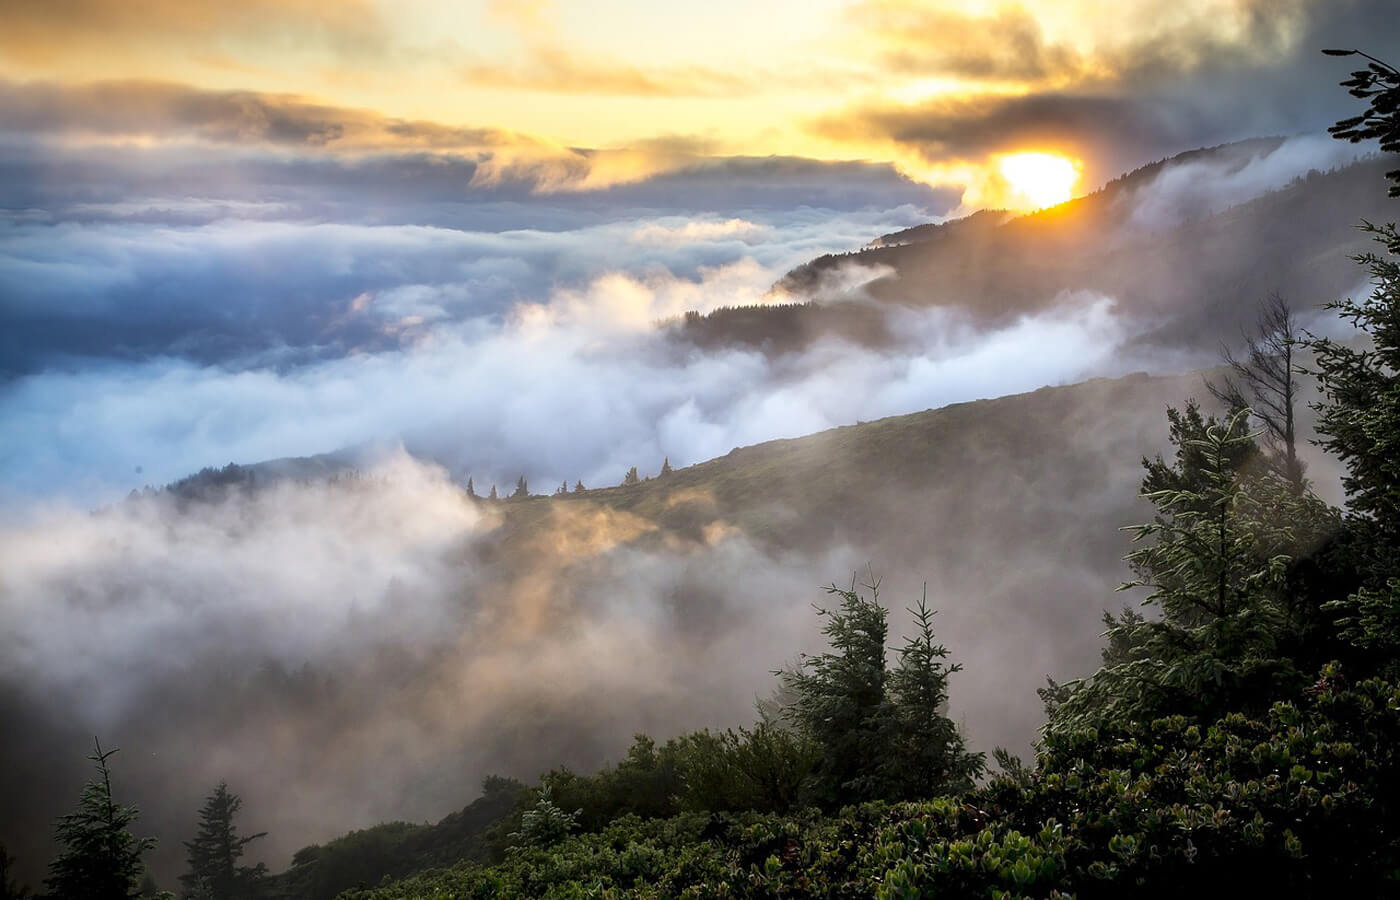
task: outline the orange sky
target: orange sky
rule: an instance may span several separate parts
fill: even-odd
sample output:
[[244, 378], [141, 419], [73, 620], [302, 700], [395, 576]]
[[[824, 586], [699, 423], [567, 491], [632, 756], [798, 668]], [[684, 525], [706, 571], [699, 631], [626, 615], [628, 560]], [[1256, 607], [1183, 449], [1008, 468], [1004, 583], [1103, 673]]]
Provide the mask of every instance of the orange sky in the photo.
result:
[[[965, 186], [968, 205], [1030, 205], [1012, 190], [995, 158], [1016, 151], [1048, 151], [1072, 158], [1096, 178], [1094, 148], [1058, 130], [1029, 128], [971, 146], [903, 137], [908, 122], [956, 116], [1026, 97], [1122, 90], [1154, 72], [1190, 72], [1211, 54], [1265, 57], [1294, 47], [1308, 0], [1065, 0], [1018, 3], [947, 0], [713, 0], [701, 3], [612, 0], [9, 0], [0, 16], [0, 77], [14, 83], [41, 82], [58, 89], [116, 80], [134, 126], [121, 139], [169, 140], [172, 134], [152, 124], [181, 121], [179, 112], [155, 108], [170, 101], [170, 86], [262, 96], [257, 110], [317, 107], [323, 119], [349, 119], [352, 128], [320, 133], [322, 149], [354, 151], [428, 142], [434, 147], [491, 157], [481, 177], [517, 165], [558, 165], [549, 189], [586, 189], [639, 178], [705, 155], [782, 155], [889, 161], [919, 181]], [[612, 150], [577, 166], [567, 148]], [[66, 139], [84, 139], [79, 120]], [[261, 120], [239, 132], [260, 135]]]

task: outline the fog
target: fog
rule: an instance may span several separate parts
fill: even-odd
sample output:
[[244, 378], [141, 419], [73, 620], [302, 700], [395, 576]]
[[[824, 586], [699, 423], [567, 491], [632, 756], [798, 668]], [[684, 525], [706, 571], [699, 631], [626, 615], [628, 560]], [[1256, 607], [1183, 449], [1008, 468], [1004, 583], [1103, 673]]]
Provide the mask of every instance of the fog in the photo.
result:
[[[589, 488], [616, 485], [634, 464], [646, 475], [719, 457], [745, 446], [890, 416], [1143, 369], [1177, 374], [1213, 361], [1198, 351], [1159, 346], [1149, 358], [1133, 340], [1160, 323], [1134, 320], [1110, 296], [1087, 290], [1056, 292], [1033, 313], [988, 327], [954, 309], [887, 309], [892, 344], [874, 350], [828, 336], [791, 355], [730, 347], [702, 351], [657, 325], [692, 310], [805, 299], [770, 290], [790, 266], [932, 217], [916, 205], [787, 210], [661, 211], [540, 228], [487, 229], [300, 219], [272, 202], [248, 208], [194, 198], [186, 205], [117, 204], [14, 226], [3, 248], [4, 311], [35, 343], [11, 356], [0, 394], [0, 703], [5, 719], [0, 836], [32, 874], [49, 856], [47, 825], [77, 797], [92, 734], [117, 747], [117, 789], [163, 842], [154, 860], [162, 878], [176, 870], [199, 800], [221, 778], [245, 797], [245, 827], [271, 833], [256, 849], [277, 870], [297, 847], [384, 820], [433, 820], [465, 804], [490, 772], [530, 778], [559, 763], [587, 770], [620, 755], [635, 730], [666, 737], [687, 729], [745, 724], [782, 664], [818, 646], [820, 587], [869, 564], [886, 577], [885, 603], [900, 611], [927, 580], [941, 635], [967, 669], [952, 681], [952, 711], [977, 749], [1028, 749], [1041, 715], [1034, 690], [1046, 676], [1075, 677], [1095, 664], [1099, 610], [1116, 607], [1124, 539], [1117, 529], [1146, 515], [1135, 495], [1141, 456], [1165, 449], [1165, 405], [1204, 395], [1198, 376], [1104, 382], [950, 411], [837, 460], [848, 431], [768, 449], [810, 481], [799, 490], [739, 472], [742, 452], [683, 493], [650, 481], [656, 506], [623, 510], [602, 495], [518, 504], [475, 504], [461, 490], [469, 475], [480, 493], [526, 476], [537, 494], [580, 478]], [[1141, 224], [1150, 225], [1274, 186], [1331, 158], [1303, 146], [1282, 162], [1161, 175], [1141, 196]], [[288, 480], [203, 501], [124, 494], [211, 466], [342, 451], [354, 448], [360, 471], [310, 483]], [[880, 270], [839, 271], [848, 302]]]

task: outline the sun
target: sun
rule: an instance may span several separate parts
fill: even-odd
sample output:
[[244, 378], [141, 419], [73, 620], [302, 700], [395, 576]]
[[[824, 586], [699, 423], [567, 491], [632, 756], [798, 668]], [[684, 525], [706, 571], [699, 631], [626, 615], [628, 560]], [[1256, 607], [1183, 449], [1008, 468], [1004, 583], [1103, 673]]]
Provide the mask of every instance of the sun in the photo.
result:
[[1076, 161], [1053, 153], [1035, 152], [1025, 152], [999, 156], [998, 170], [1009, 186], [1009, 201], [1014, 205], [1031, 209], [1042, 209], [1063, 203], [1073, 198], [1073, 190], [1080, 177], [1080, 164]]

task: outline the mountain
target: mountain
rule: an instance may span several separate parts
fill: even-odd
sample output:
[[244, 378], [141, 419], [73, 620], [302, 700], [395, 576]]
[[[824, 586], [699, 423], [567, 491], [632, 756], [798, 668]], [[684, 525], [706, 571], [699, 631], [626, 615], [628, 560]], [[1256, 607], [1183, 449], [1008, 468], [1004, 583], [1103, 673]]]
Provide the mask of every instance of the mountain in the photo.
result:
[[1326, 172], [1313, 169], [1280, 189], [1255, 196], [1284, 163], [1271, 161], [1289, 145], [1280, 139], [1262, 139], [1184, 153], [1131, 172], [1092, 194], [1046, 210], [1015, 217], [986, 212], [942, 225], [928, 225], [886, 235], [851, 253], [822, 256], [788, 272], [774, 287], [773, 296], [811, 302], [719, 311], [673, 323], [675, 337], [705, 346], [732, 344], [762, 346], [778, 353], [802, 348], [822, 334], [833, 334], [873, 346], [890, 337], [880, 332], [881, 308], [950, 308], [983, 327], [996, 327], [1063, 302], [1067, 293], [1082, 292], [1114, 298], [1117, 313], [1138, 321], [1144, 346], [1213, 351], [1221, 337], [1252, 321], [1257, 300], [1278, 291], [1304, 311], [1356, 290], [1360, 277], [1351, 256], [1366, 249], [1367, 241], [1356, 229], [1358, 219], [1385, 221], [1395, 213], [1379, 186], [1394, 157], [1372, 157]]

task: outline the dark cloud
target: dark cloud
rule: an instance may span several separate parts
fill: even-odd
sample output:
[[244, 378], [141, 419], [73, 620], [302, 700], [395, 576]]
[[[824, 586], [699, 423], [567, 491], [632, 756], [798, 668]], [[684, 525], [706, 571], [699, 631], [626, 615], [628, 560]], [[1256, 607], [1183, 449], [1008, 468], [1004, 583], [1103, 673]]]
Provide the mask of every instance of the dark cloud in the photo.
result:
[[845, 16], [851, 24], [871, 34], [880, 46], [880, 62], [891, 74], [921, 76], [956, 76], [976, 79], [1032, 81], [1075, 74], [1082, 63], [1079, 53], [1070, 47], [1046, 42], [1040, 23], [1033, 13], [1021, 6], [1004, 6], [989, 15], [974, 15], [901, 0], [872, 0], [849, 8]]
[[168, 82], [114, 81], [74, 85], [0, 82], [0, 132], [47, 137], [75, 136], [156, 137], [166, 140], [193, 139], [251, 147], [260, 145], [360, 150], [381, 149], [436, 149], [466, 151], [535, 144], [525, 136], [488, 128], [455, 128], [431, 122], [396, 119], [365, 110], [314, 104], [292, 95], [276, 95], [245, 91], [211, 91]]
[[[1139, 28], [1125, 45], [1101, 49], [1078, 74], [1071, 56], [1040, 43], [1033, 23], [1018, 6], [998, 14], [1011, 19], [1000, 31], [994, 18], [957, 22], [951, 32], [919, 32], [901, 42], [899, 64], [942, 67], [960, 74], [1027, 78], [1026, 94], [934, 98], [921, 104], [868, 103], [818, 117], [809, 127], [822, 136], [858, 144], [881, 139], [910, 150], [930, 163], [984, 159], [988, 153], [1038, 146], [1072, 154], [1087, 161], [1086, 182], [1093, 186], [1131, 167], [1188, 149], [1261, 135], [1318, 132], [1346, 113], [1348, 102], [1336, 86], [1346, 68], [1318, 53], [1324, 46], [1365, 47], [1384, 56], [1386, 47], [1400, 45], [1400, 20], [1387, 0], [1342, 0], [1312, 3], [1247, 0], [1231, 7], [1236, 31], [1224, 31], [1217, 20], [1204, 18], [1156, 32]], [[973, 26], [989, 31], [959, 41], [952, 38]], [[1141, 15], [1142, 22], [1175, 21], [1172, 16]], [[892, 2], [874, 8], [903, 9]]]

